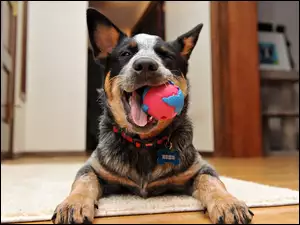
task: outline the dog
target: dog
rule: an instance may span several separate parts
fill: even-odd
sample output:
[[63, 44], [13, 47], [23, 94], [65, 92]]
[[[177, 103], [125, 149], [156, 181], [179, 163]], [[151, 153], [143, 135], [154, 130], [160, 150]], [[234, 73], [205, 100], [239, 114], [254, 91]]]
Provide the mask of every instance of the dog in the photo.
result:
[[[130, 38], [124, 33], [105, 16], [95, 9], [87, 8], [87, 23], [89, 38], [95, 60], [98, 64], [103, 65], [105, 73], [104, 86], [99, 92], [99, 104], [103, 112], [99, 118], [99, 142], [97, 147], [85, 163], [77, 173], [69, 195], [56, 207], [52, 219], [53, 223], [93, 223], [98, 200], [107, 195], [114, 194], [131, 193], [145, 198], [169, 193], [190, 195], [201, 202], [213, 223], [250, 223], [254, 215], [243, 201], [238, 200], [227, 191], [215, 169], [203, 159], [192, 143], [193, 137], [193, 128], [192, 123], [187, 114], [189, 103], [189, 96], [188, 63], [192, 52], [198, 40], [203, 24], [199, 24], [173, 41], [167, 42], [154, 35], [140, 33]], [[141, 96], [143, 89], [147, 86], [158, 86], [170, 81], [177, 85], [184, 95], [184, 106], [180, 114], [173, 118], [159, 121], [145, 114], [141, 108]], [[160, 164], [158, 158], [162, 161], [161, 149], [178, 153], [173, 155], [180, 164], [172, 164], [172, 157], [166, 158], [170, 160]]]

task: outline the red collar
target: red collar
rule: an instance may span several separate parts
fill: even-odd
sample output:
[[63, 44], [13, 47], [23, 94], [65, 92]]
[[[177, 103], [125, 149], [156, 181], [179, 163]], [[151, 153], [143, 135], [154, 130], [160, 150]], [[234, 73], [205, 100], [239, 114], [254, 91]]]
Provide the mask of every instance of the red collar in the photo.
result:
[[113, 132], [121, 134], [122, 137], [129, 142], [133, 143], [137, 148], [152, 148], [158, 145], [166, 145], [169, 143], [168, 136], [164, 136], [161, 138], [157, 140], [150, 141], [140, 140], [142, 139], [133, 138], [129, 136], [123, 131], [117, 127], [115, 126], [113, 126]]

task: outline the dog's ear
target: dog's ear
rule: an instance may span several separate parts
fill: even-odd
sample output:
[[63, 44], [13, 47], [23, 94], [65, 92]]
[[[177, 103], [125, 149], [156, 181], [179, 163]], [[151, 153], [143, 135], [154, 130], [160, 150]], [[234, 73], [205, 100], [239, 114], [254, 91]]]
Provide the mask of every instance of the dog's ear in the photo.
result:
[[98, 59], [102, 59], [106, 57], [111, 53], [113, 48], [115, 48], [122, 39], [126, 37], [126, 34], [125, 34], [107, 18], [97, 10], [93, 8], [88, 8], [86, 13], [89, 38], [91, 46], [93, 51], [94, 57]]
[[192, 52], [198, 40], [198, 38], [203, 26], [203, 24], [199, 24], [192, 29], [186, 33], [180, 36], [174, 41], [170, 43], [174, 48], [180, 52], [181, 56], [187, 60], [189, 59]]

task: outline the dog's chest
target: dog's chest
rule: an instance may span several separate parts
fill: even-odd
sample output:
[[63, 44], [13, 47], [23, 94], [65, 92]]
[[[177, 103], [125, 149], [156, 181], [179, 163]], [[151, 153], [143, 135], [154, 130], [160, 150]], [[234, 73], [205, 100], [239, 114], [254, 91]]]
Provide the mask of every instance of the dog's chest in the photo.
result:
[[[128, 163], [124, 163], [123, 166], [126, 165], [127, 169], [122, 171], [122, 177], [128, 177], [129, 180], [132, 181], [131, 185], [126, 185], [132, 191], [136, 194], [141, 196], [146, 197], [155, 193], [163, 192], [165, 188], [172, 186], [172, 179], [169, 178], [176, 173], [181, 167], [181, 165], [175, 165], [171, 163], [162, 163], [158, 160], [160, 149], [150, 151], [146, 149], [141, 149], [138, 151], [133, 151], [134, 154], [130, 155]], [[178, 186], [186, 182], [180, 181]]]
[[[169, 164], [159, 165], [155, 164], [152, 169], [148, 171], [148, 174], [144, 169], [142, 173], [140, 173], [135, 169], [130, 169], [128, 174], [128, 178], [134, 182], [134, 185], [130, 185], [129, 189], [136, 194], [142, 197], [147, 197], [154, 194], [159, 194], [159, 193], [164, 191], [169, 187], [172, 182], [170, 178], [172, 173], [175, 173], [176, 169], [175, 165]], [[182, 184], [185, 183], [184, 181]]]
[[[123, 155], [119, 155], [119, 157], [114, 157], [114, 159], [105, 164], [108, 170], [109, 176], [104, 174], [103, 178], [106, 180], [110, 187], [106, 187], [112, 189], [111, 185], [115, 185], [121, 187], [121, 193], [124, 187], [124, 191], [128, 190], [133, 193], [142, 197], [147, 197], [163, 193], [169, 189], [175, 190], [176, 189], [183, 189], [188, 181], [189, 177], [185, 175], [180, 175], [183, 169], [183, 165], [181, 163], [177, 164], [169, 163], [162, 163], [158, 160], [157, 151], [140, 150], [138, 153], [136, 150], [130, 151], [132, 149], [128, 148], [122, 151]], [[109, 161], [102, 158], [102, 162]]]

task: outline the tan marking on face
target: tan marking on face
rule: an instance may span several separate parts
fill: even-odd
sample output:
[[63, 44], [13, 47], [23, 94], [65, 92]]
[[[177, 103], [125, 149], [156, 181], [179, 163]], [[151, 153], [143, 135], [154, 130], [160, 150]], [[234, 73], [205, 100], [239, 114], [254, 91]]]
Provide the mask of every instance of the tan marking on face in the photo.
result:
[[101, 52], [98, 57], [102, 58], [107, 56], [117, 44], [119, 39], [120, 34], [119, 33], [114, 27], [110, 26], [106, 26], [101, 24], [102, 25], [97, 25], [97, 26], [94, 32], [94, 38], [96, 46], [101, 50]]
[[182, 57], [183, 56], [188, 55], [193, 48], [194, 46], [194, 38], [192, 37], [187, 37], [189, 38], [184, 38], [183, 42], [184, 44], [184, 46], [181, 52]]
[[159, 134], [172, 122], [173, 118], [166, 120], [162, 120], [158, 121], [158, 123], [155, 128], [154, 128], [150, 131], [146, 133], [143, 133], [139, 134], [140, 138], [143, 139], [147, 139], [158, 135]]
[[104, 86], [107, 97], [108, 102], [115, 120], [121, 128], [126, 128], [128, 125], [126, 118], [125, 110], [122, 101], [122, 97], [120, 89], [120, 84], [119, 77], [117, 76], [110, 78], [110, 71], [106, 76], [105, 82]]
[[174, 78], [176, 77], [174, 77], [170, 78], [171, 81], [180, 88], [183, 93], [185, 97], [187, 96], [188, 92], [187, 80], [185, 79], [183, 75], [179, 77]]
[[107, 75], [106, 75], [104, 87], [105, 92], [109, 101], [110, 100], [112, 99], [111, 86], [110, 76], [110, 72], [109, 71]]
[[130, 47], [135, 48], [137, 46], [137, 42], [133, 40], [129, 43]]

